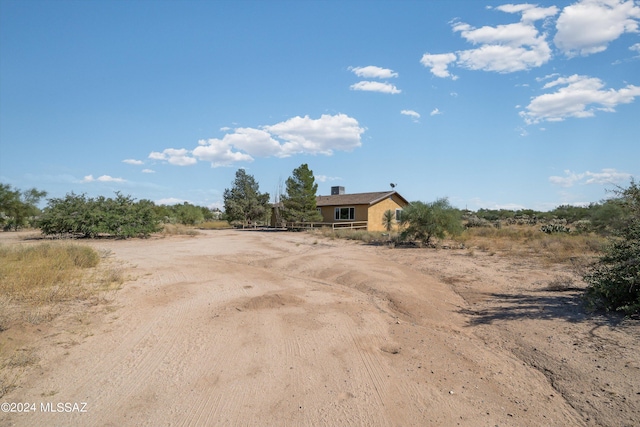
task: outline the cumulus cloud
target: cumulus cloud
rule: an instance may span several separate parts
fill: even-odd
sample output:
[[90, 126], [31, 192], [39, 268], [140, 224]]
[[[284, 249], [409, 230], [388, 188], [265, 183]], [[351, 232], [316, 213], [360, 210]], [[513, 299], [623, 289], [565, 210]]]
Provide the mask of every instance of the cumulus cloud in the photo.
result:
[[449, 72], [448, 68], [450, 64], [456, 61], [457, 57], [454, 53], [436, 54], [425, 53], [420, 60], [421, 64], [430, 69], [431, 73], [438, 77], [445, 78], [449, 77], [455, 80], [457, 77]]
[[369, 81], [361, 81], [350, 86], [350, 90], [363, 91], [368, 91], [384, 93], [395, 94], [401, 93], [401, 90], [397, 89], [395, 85], [385, 82]]
[[458, 65], [468, 69], [490, 71], [505, 73], [526, 70], [543, 65], [551, 59], [551, 49], [547, 43], [545, 34], [541, 34], [531, 22], [520, 22], [515, 24], [501, 25], [494, 27], [486, 26], [479, 28], [474, 28], [467, 24], [461, 23], [455, 24], [453, 30], [461, 33], [462, 37], [476, 45], [481, 45], [477, 48], [458, 52]]
[[624, 172], [620, 172], [615, 169], [606, 168], [598, 172], [592, 172], [588, 171], [580, 173], [577, 173], [566, 169], [563, 176], [553, 176], [549, 177], [549, 180], [552, 184], [567, 188], [579, 184], [596, 184], [600, 185], [617, 184], [631, 180], [632, 175]]
[[349, 67], [350, 72], [351, 71], [359, 77], [366, 78], [376, 78], [381, 79], [398, 77], [398, 73], [390, 69], [383, 68], [375, 66], [366, 66], [364, 67]]
[[194, 157], [190, 156], [191, 152], [185, 149], [179, 149], [169, 148], [159, 152], [151, 152], [148, 157], [151, 159], [156, 160], [166, 161], [173, 165], [184, 166], [188, 166], [197, 163], [197, 161]]
[[546, 39], [546, 33], [541, 33], [535, 25], [537, 21], [544, 20], [557, 14], [559, 9], [555, 6], [544, 8], [529, 4], [507, 4], [494, 8], [498, 11], [521, 15], [520, 22], [495, 26], [485, 26], [477, 28], [463, 22], [456, 21], [452, 22], [452, 30], [460, 34], [463, 39], [478, 47], [453, 53], [433, 54], [427, 53], [422, 56], [421, 63], [430, 70], [437, 77], [457, 79], [448, 69], [453, 64], [466, 69], [508, 73], [526, 70], [543, 65], [551, 59], [551, 49]]
[[556, 26], [557, 31], [554, 40], [555, 45], [569, 57], [579, 55], [585, 56], [606, 50], [609, 43], [625, 33], [637, 33], [640, 19], [640, 7], [632, 0], [583, 0], [564, 8], [557, 21]]
[[199, 146], [193, 150], [193, 155], [200, 160], [210, 162], [212, 167], [228, 166], [236, 162], [251, 162], [254, 160], [252, 156], [238, 151], [234, 151], [232, 146], [226, 136], [222, 139], [212, 139], [199, 141]]
[[350, 151], [361, 146], [360, 136], [364, 131], [355, 119], [343, 114], [323, 115], [318, 119], [312, 119], [308, 116], [302, 117], [295, 117], [284, 122], [269, 126], [263, 128], [270, 133], [285, 141], [281, 148], [283, 157], [300, 153], [333, 155], [333, 150]]
[[99, 178], [94, 178], [93, 175], [88, 175], [84, 177], [82, 182], [87, 183], [96, 181], [101, 182], [113, 182], [122, 183], [127, 181], [125, 179], [112, 177], [108, 175], [104, 175], [97, 177]]
[[442, 114], [442, 112], [437, 108], [435, 108], [435, 109], [431, 111], [430, 115], [433, 116]]
[[151, 169], [144, 169], [140, 172], [145, 173], [155, 173], [155, 171]]
[[410, 117], [414, 120], [412, 121], [418, 122], [418, 119], [421, 117], [420, 114], [415, 111], [411, 110], [401, 110], [400, 114], [405, 115]]
[[556, 88], [555, 92], [545, 94], [535, 97], [520, 114], [528, 125], [545, 121], [562, 121], [569, 117], [582, 118], [594, 116], [596, 111], [614, 112], [617, 105], [631, 103], [640, 93], [640, 86], [629, 85], [618, 90], [610, 89], [604, 89], [604, 84], [600, 79], [581, 75], [573, 75], [569, 77], [561, 77], [544, 85], [544, 89]]
[[324, 115], [317, 119], [313, 119], [308, 116], [298, 116], [282, 122], [257, 128], [237, 128], [223, 137], [198, 141], [198, 146], [192, 150], [180, 149], [166, 149], [161, 152], [151, 152], [149, 158], [168, 162], [177, 165], [194, 165], [198, 160], [210, 162], [212, 167], [228, 166], [240, 162], [251, 162], [257, 157], [287, 157], [298, 154], [314, 154], [332, 155], [334, 151], [350, 151], [361, 146], [361, 135], [365, 130], [359, 124], [357, 120], [344, 114]]
[[144, 161], [132, 159], [126, 159], [122, 161], [124, 163], [134, 165], [142, 165]]

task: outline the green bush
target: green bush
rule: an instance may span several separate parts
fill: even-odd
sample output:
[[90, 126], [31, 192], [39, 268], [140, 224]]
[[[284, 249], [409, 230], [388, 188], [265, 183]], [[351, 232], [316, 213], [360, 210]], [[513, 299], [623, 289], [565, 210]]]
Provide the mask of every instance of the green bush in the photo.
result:
[[463, 229], [461, 217], [461, 212], [451, 206], [446, 198], [442, 198], [430, 203], [424, 203], [419, 201], [413, 202], [402, 211], [401, 223], [403, 230], [400, 236], [401, 240], [417, 240], [428, 246], [433, 238], [443, 239], [446, 235], [454, 236], [460, 234]]
[[616, 194], [620, 197], [613, 201], [623, 214], [620, 218], [615, 231], [615, 236], [611, 238], [611, 242], [600, 258], [587, 273], [584, 278], [589, 285], [586, 290], [586, 298], [591, 307], [609, 310], [621, 311], [627, 314], [640, 313], [640, 187], [632, 180], [629, 188], [616, 190]]
[[16, 231], [25, 226], [32, 226], [33, 219], [39, 214], [40, 210], [37, 206], [40, 200], [46, 196], [46, 192], [38, 190], [34, 188], [24, 191], [12, 188], [11, 185], [0, 183], [0, 225], [4, 231]]
[[92, 238], [104, 235], [120, 238], [139, 237], [145, 237], [160, 230], [159, 223], [155, 214], [153, 202], [146, 200], [136, 202], [130, 196], [126, 196], [116, 193], [115, 199], [107, 198], [101, 196], [97, 198], [87, 198], [85, 194], [79, 195], [72, 193], [63, 198], [50, 199], [38, 222], [43, 234], [48, 235], [68, 235]]

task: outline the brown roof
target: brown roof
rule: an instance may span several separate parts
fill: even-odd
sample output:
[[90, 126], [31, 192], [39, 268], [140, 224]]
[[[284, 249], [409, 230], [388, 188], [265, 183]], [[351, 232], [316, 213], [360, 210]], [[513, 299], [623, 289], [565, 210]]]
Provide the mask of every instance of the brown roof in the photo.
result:
[[373, 192], [365, 193], [345, 194], [322, 196], [316, 196], [316, 204], [318, 207], [325, 206], [364, 205], [372, 205], [395, 194], [402, 200], [408, 204], [408, 203], [400, 194], [395, 191], [387, 191], [383, 192]]

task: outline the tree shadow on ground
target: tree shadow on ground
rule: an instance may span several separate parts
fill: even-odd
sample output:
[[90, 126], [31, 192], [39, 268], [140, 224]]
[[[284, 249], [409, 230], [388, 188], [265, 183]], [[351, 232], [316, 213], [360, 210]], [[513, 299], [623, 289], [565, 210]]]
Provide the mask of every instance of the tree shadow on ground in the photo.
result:
[[628, 318], [618, 313], [589, 312], [584, 302], [583, 293], [574, 289], [562, 292], [536, 291], [529, 293], [512, 294], [502, 293], [491, 293], [488, 300], [486, 300], [476, 308], [463, 308], [458, 312], [469, 317], [469, 325], [472, 326], [492, 324], [496, 322], [513, 321], [526, 319], [549, 320], [562, 320], [570, 322], [579, 322], [588, 321], [610, 326], [618, 326]]

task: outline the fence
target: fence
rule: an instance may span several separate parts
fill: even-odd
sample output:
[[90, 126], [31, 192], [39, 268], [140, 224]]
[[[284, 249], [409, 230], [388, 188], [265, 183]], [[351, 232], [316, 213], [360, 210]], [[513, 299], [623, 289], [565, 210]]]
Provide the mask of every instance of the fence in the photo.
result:
[[286, 228], [297, 229], [309, 229], [326, 227], [330, 227], [334, 229], [367, 229], [368, 223], [367, 221], [355, 221], [353, 222], [339, 222], [335, 223], [321, 222], [294, 222], [286, 223]]

